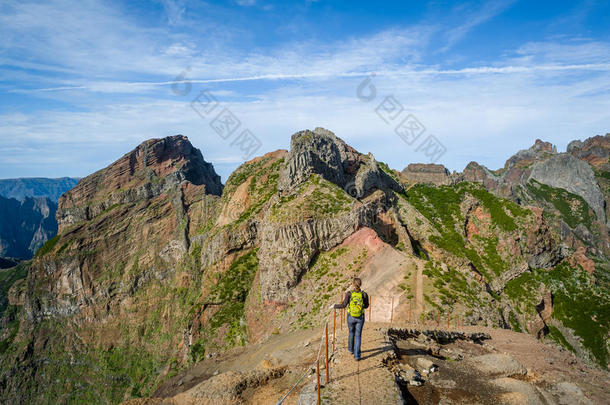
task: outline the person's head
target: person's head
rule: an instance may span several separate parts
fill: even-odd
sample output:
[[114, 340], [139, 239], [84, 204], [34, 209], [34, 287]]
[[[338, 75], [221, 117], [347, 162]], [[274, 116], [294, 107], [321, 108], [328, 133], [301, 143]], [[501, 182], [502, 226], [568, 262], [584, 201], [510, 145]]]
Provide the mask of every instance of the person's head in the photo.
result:
[[362, 282], [360, 278], [354, 277], [352, 281], [352, 285], [353, 287], [356, 291], [360, 291], [361, 289]]

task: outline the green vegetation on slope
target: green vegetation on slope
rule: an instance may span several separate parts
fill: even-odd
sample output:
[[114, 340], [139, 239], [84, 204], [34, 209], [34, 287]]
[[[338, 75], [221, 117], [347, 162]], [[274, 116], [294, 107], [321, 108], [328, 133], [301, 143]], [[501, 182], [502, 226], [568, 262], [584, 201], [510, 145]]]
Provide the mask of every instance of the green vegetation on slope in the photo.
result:
[[51, 252], [59, 240], [59, 235], [57, 235], [52, 238], [48, 240], [36, 251], [35, 256], [36, 257], [41, 257]]
[[30, 262], [23, 262], [12, 268], [0, 270], [0, 319], [2, 319], [4, 311], [5, 311], [8, 305], [8, 292], [12, 285], [18, 280], [25, 279], [29, 270], [30, 266]]
[[479, 298], [480, 288], [478, 284], [472, 280], [468, 280], [463, 274], [448, 266], [446, 271], [436, 262], [431, 260], [425, 263], [423, 274], [433, 280], [433, 284], [440, 294], [441, 304], [440, 306], [435, 303], [432, 304], [443, 313], [452, 313], [455, 304], [458, 303], [470, 308], [483, 306], [485, 303]]
[[497, 245], [498, 241], [496, 236], [485, 238], [481, 236], [475, 236], [476, 245], [466, 241], [462, 234], [462, 227], [465, 219], [460, 210], [460, 205], [464, 199], [466, 194], [470, 194], [479, 201], [489, 213], [492, 225], [492, 230], [499, 232], [511, 232], [517, 229], [516, 219], [527, 216], [528, 211], [520, 207], [512, 201], [501, 199], [488, 192], [481, 185], [465, 182], [452, 186], [436, 186], [419, 184], [411, 188], [407, 194], [402, 196], [430, 221], [439, 233], [430, 237], [431, 241], [441, 248], [459, 257], [464, 257], [470, 260], [481, 274], [489, 281], [495, 276], [500, 275], [506, 268], [507, 264], [498, 254]]
[[[610, 334], [610, 297], [607, 291], [598, 284], [593, 277], [583, 270], [570, 267], [566, 262], [562, 262], [550, 271], [544, 270], [536, 270], [522, 274], [517, 278], [507, 283], [504, 292], [513, 302], [516, 308], [528, 309], [531, 314], [535, 309], [537, 293], [543, 283], [553, 294], [553, 310], [552, 317], [559, 321], [565, 326], [573, 330], [575, 334], [581, 338], [582, 346], [587, 349], [601, 366], [605, 368], [610, 358], [607, 345]], [[557, 334], [557, 329], [554, 338], [560, 339]]]
[[[192, 361], [197, 361], [203, 358], [205, 351], [208, 347], [214, 348], [231, 347], [235, 345], [244, 345], [247, 341], [247, 334], [245, 316], [245, 302], [252, 285], [258, 266], [257, 249], [253, 249], [235, 260], [226, 272], [216, 275], [216, 281], [213, 285], [207, 298], [210, 302], [219, 304], [219, 308], [211, 317], [201, 332], [201, 337], [191, 347], [190, 355]], [[224, 335], [225, 345], [217, 343], [218, 332], [221, 327], [227, 328]]]
[[350, 210], [355, 200], [351, 197], [341, 188], [316, 174], [312, 174], [310, 179], [299, 187], [296, 193], [283, 197], [271, 207], [271, 219], [277, 222], [292, 221], [298, 218], [320, 218], [331, 217]]
[[320, 252], [310, 264], [309, 268], [303, 276], [301, 286], [303, 296], [289, 305], [290, 313], [287, 322], [296, 317], [293, 329], [304, 329], [316, 326], [326, 314], [325, 309], [332, 297], [336, 299], [341, 299], [340, 295], [344, 288], [349, 285], [349, 279], [360, 271], [362, 265], [366, 259], [367, 253], [366, 248], [359, 251], [349, 247], [338, 247], [330, 251]]
[[594, 214], [584, 199], [580, 196], [572, 193], [560, 188], [555, 188], [532, 180], [525, 186], [529, 193], [534, 196], [537, 200], [550, 203], [560, 214], [565, 223], [573, 228], [582, 223], [590, 230]]

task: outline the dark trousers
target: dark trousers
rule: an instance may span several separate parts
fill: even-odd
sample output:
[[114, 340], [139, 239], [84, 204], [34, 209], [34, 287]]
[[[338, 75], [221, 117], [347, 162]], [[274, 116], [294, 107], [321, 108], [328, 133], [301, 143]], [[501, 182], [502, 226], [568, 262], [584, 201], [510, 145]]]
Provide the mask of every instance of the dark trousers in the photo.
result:
[[365, 320], [363, 315], [359, 317], [353, 317], [348, 314], [347, 317], [347, 323], [349, 331], [348, 344], [348, 350], [354, 354], [354, 359], [360, 359], [361, 355], [361, 336], [364, 323]]

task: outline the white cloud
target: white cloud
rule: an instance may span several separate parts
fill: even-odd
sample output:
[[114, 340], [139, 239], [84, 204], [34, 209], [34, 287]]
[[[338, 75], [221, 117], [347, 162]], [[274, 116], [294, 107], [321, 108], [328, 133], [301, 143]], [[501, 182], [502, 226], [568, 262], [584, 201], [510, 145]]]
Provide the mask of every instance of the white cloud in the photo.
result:
[[[564, 146], [570, 140], [607, 132], [610, 119], [610, 51], [608, 43], [588, 40], [528, 42], [489, 64], [450, 69], [426, 62], [425, 54], [438, 27], [418, 26], [389, 29], [381, 32], [321, 44], [312, 40], [288, 43], [271, 49], [239, 50], [220, 41], [196, 41], [200, 32], [179, 35], [165, 27], [144, 28], [117, 9], [93, 2], [75, 3], [63, 0], [42, 3], [8, 2], [0, 8], [0, 63], [32, 70], [11, 81], [14, 68], [0, 72], [8, 90], [76, 106], [74, 112], [62, 107], [27, 113], [0, 114], [0, 178], [8, 169], [33, 175], [85, 175], [104, 166], [147, 138], [185, 133], [225, 177], [241, 159], [238, 151], [212, 131], [207, 122], [194, 113], [189, 104], [198, 90], [206, 86], [238, 116], [242, 123], [264, 142], [259, 153], [289, 146], [289, 135], [299, 130], [324, 125], [365, 153], [369, 151], [399, 170], [413, 161], [425, 161], [425, 157], [400, 139], [375, 113], [375, 108], [384, 96], [392, 94], [412, 113], [449, 148], [441, 162], [460, 171], [470, 159], [498, 168], [512, 152], [528, 146], [537, 136]], [[473, 21], [448, 30], [447, 45], [455, 44], [476, 27], [501, 12], [510, 3], [488, 3]], [[370, 72], [376, 72], [377, 100], [365, 104], [356, 98], [356, 87]], [[187, 68], [193, 91], [182, 99], [168, 92], [175, 76]], [[177, 24], [189, 24], [183, 2], [165, 2], [167, 16]], [[15, 84], [27, 82], [39, 84], [36, 90]]]
[[[476, 5], [477, 9], [475, 10], [468, 10], [465, 16], [461, 17], [466, 21], [464, 23], [450, 29], [445, 34], [446, 44], [439, 51], [444, 52], [448, 50], [461, 40], [471, 31], [476, 27], [490, 20], [503, 12], [511, 6], [517, 0], [492, 0], [480, 5]], [[457, 7], [462, 10], [465, 6], [461, 6]]]

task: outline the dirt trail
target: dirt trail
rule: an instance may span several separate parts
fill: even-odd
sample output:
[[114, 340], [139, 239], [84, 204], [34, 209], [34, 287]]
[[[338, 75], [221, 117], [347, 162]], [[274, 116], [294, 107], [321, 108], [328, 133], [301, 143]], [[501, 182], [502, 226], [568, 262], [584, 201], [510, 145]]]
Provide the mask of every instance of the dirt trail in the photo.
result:
[[[347, 350], [347, 332], [346, 328], [338, 333], [336, 350], [331, 362], [330, 383], [322, 389], [323, 403], [336, 404], [402, 404], [399, 390], [389, 369], [383, 363], [393, 355], [393, 348], [386, 334], [380, 330], [380, 326], [386, 324], [365, 323], [362, 336], [362, 343], [361, 347], [362, 357], [360, 361], [356, 361]], [[325, 374], [322, 375], [322, 382], [324, 382]]]
[[[325, 385], [324, 355], [321, 362], [322, 404], [400, 404], [404, 395], [407, 401], [410, 395], [420, 398], [422, 404], [440, 403], [435, 398], [439, 395], [449, 398], [456, 404], [536, 403], [549, 404], [603, 404], [610, 395], [609, 373], [587, 366], [570, 353], [536, 340], [534, 336], [510, 331], [479, 327], [440, 328], [422, 328], [412, 324], [393, 324], [394, 328], [417, 330], [447, 331], [486, 332], [492, 337], [480, 344], [451, 343], [442, 347], [454, 355], [463, 354], [463, 360], [448, 358], [438, 355], [435, 342], [424, 343], [419, 339], [410, 340], [404, 348], [405, 342], [397, 342], [398, 349], [391, 343], [387, 330], [390, 324], [365, 322], [362, 339], [362, 358], [358, 363], [347, 351], [347, 327], [337, 326], [335, 352], [331, 353], [330, 382]], [[288, 392], [315, 360], [319, 346], [321, 328], [272, 337], [267, 342], [224, 354], [200, 363], [165, 383], [156, 393], [156, 398], [133, 399], [125, 403], [131, 405], [175, 405], [274, 404]], [[497, 375], [483, 376], [484, 372], [473, 368], [471, 358], [487, 353], [511, 356], [527, 370], [526, 374], [504, 379]], [[415, 363], [420, 356], [440, 365], [441, 370], [423, 378], [427, 380], [421, 388], [396, 384], [396, 367], [404, 367], [404, 363]], [[315, 372], [307, 372], [306, 377], [300, 381], [283, 405], [315, 404], [317, 399]], [[531, 395], [537, 401], [529, 402], [522, 395]], [[489, 400], [485, 399], [485, 390], [489, 391]], [[460, 386], [471, 388], [459, 391]]]

